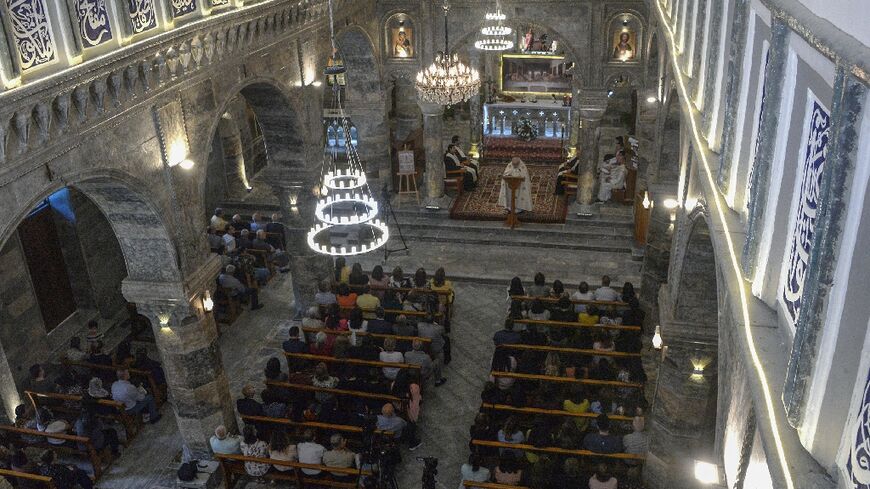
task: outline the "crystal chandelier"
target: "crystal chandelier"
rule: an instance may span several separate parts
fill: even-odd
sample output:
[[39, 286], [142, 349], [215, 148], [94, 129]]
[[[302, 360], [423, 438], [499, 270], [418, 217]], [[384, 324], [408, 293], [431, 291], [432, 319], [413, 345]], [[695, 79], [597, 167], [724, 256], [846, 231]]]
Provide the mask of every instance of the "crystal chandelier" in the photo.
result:
[[447, 18], [450, 7], [449, 3], [445, 0], [443, 4], [445, 33], [445, 46], [444, 51], [437, 54], [433, 64], [417, 74], [415, 86], [421, 99], [426, 102], [442, 105], [452, 105], [469, 99], [479, 90], [481, 83], [478, 71], [459, 61], [458, 53], [450, 54], [448, 50], [448, 25]]
[[504, 25], [507, 16], [500, 9], [499, 2], [496, 2], [496, 11], [486, 13], [485, 18], [485, 26], [480, 30], [482, 37], [475, 42], [475, 47], [480, 50], [487, 51], [504, 51], [514, 48], [514, 42], [509, 37], [513, 31], [510, 27]]
[[359, 155], [355, 147], [354, 128], [344, 111], [341, 97], [343, 76], [347, 69], [338, 58], [333, 32], [332, 0], [329, 0], [330, 26], [333, 48], [331, 61], [324, 72], [328, 80], [332, 79], [333, 107], [337, 115], [327, 126], [327, 147], [321, 171], [320, 196], [315, 207], [316, 222], [308, 232], [307, 241], [310, 248], [318, 253], [336, 256], [350, 256], [372, 251], [384, 245], [389, 238], [389, 230], [385, 222], [378, 218], [379, 204], [372, 196]]

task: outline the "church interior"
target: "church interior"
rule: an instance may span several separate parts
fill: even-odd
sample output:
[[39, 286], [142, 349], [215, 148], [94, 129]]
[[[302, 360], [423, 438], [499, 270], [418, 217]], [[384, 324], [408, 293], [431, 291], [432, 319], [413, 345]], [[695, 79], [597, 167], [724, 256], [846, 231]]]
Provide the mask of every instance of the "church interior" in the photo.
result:
[[0, 489], [342, 488], [621, 489], [870, 489], [870, 256], [857, 246], [870, 240], [870, 33], [862, 0], [61, 0], [4, 0], [0, 10]]

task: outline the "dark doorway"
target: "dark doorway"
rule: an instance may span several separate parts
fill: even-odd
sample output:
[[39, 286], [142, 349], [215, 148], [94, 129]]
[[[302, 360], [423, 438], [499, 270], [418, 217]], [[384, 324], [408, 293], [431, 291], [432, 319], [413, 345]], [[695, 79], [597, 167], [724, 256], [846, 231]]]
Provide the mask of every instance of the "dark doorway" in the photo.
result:
[[20, 223], [18, 230], [20, 241], [32, 282], [34, 291], [42, 314], [44, 324], [47, 332], [51, 331], [75, 312], [77, 308], [60, 244], [51, 206], [47, 203], [38, 208]]

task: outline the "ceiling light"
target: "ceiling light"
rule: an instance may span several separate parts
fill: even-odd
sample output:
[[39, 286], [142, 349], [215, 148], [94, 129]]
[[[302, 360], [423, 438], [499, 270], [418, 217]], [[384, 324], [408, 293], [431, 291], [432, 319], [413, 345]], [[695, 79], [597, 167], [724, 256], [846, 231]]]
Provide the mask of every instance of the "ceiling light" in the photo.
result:
[[694, 475], [696, 479], [703, 484], [715, 484], [719, 482], [719, 473], [717, 465], [707, 462], [696, 460], [694, 467]]

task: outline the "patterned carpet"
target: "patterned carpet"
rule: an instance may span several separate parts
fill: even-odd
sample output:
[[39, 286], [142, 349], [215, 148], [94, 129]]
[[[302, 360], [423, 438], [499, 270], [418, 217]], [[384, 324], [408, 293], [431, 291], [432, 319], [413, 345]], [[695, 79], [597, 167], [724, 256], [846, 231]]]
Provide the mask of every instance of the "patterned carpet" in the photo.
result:
[[[506, 216], [505, 210], [497, 205], [501, 182], [501, 176], [506, 163], [482, 164], [477, 189], [465, 193], [456, 199], [450, 213], [451, 219], [466, 220], [504, 220]], [[518, 214], [520, 221], [542, 223], [565, 223], [567, 208], [564, 197], [554, 195], [557, 165], [527, 165], [530, 177], [533, 206], [532, 211]]]

